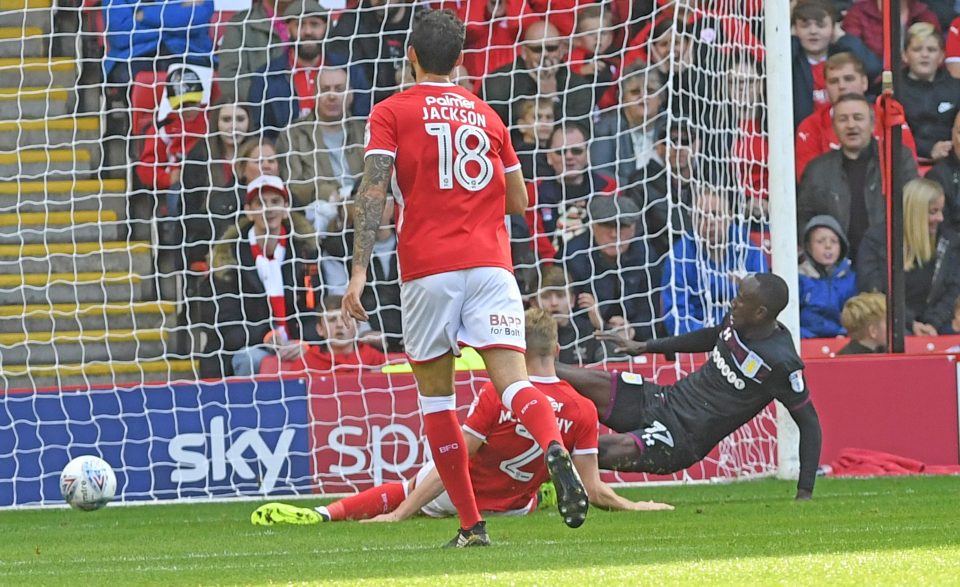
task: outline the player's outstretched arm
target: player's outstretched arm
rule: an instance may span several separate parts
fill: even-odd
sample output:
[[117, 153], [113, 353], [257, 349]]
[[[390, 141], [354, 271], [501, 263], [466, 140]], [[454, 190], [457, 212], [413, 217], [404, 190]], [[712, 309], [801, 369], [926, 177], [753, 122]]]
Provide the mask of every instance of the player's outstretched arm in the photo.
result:
[[[436, 468], [432, 468], [430, 472], [420, 480], [406, 498], [394, 511], [371, 518], [361, 522], [398, 522], [416, 515], [427, 504], [443, 493], [444, 487]], [[471, 457], [482, 447], [483, 441], [464, 430], [464, 436], [468, 451]]]
[[796, 500], [808, 500], [812, 498], [821, 451], [822, 434], [818, 416], [812, 402], [808, 400], [804, 405], [790, 411], [791, 416], [799, 428], [799, 448], [800, 470], [796, 496]]
[[595, 335], [598, 340], [613, 342], [615, 347], [614, 352], [628, 354], [634, 356], [645, 353], [659, 353], [670, 356], [677, 352], [693, 353], [710, 351], [714, 346], [720, 331], [720, 327], [712, 327], [698, 330], [681, 335], [646, 341], [636, 341], [629, 339], [618, 333], [598, 331]]
[[385, 203], [389, 184], [393, 172], [394, 156], [378, 153], [373, 153], [365, 158], [364, 172], [355, 202], [354, 219], [354, 247], [352, 255], [352, 268], [350, 281], [342, 301], [342, 312], [344, 316], [364, 321], [368, 319], [367, 313], [364, 309], [360, 300], [366, 281], [367, 271]]
[[644, 502], [634, 502], [619, 495], [608, 485], [600, 479], [598, 463], [596, 454], [573, 455], [573, 463], [584, 484], [591, 505], [607, 510], [649, 511], [654, 510], [674, 510], [672, 505], [650, 501]]

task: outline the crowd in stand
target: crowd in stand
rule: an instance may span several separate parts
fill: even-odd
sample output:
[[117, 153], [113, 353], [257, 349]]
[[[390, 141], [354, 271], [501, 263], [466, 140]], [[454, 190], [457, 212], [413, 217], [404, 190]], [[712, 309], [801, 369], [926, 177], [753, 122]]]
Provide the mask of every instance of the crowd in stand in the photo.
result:
[[[592, 333], [617, 329], [638, 339], [683, 333], [720, 322], [743, 274], [769, 270], [767, 153], [762, 1], [626, 0], [598, 3], [585, 0], [360, 0], [330, 11], [317, 0], [252, 0], [251, 9], [229, 15], [214, 12], [212, 0], [157, 2], [103, 0], [106, 34], [105, 83], [115, 91], [142, 79], [163, 89], [151, 123], [133, 143], [137, 180], [156, 197], [161, 243], [182, 250], [180, 269], [195, 283], [208, 331], [203, 374], [248, 374], [297, 366], [324, 369], [382, 363], [387, 353], [402, 351], [393, 205], [387, 207], [374, 249], [365, 304], [373, 318], [358, 331], [336, 318], [349, 273], [352, 244], [351, 200], [362, 174], [365, 119], [378, 102], [414, 83], [405, 60], [406, 36], [419, 9], [451, 8], [467, 23], [465, 58], [454, 82], [488, 102], [508, 126], [527, 181], [530, 204], [527, 214], [508, 218], [516, 276], [529, 303], [551, 311], [560, 326], [561, 361], [591, 364], [616, 357]], [[792, 6], [794, 121], [797, 159], [801, 326], [804, 337], [850, 336], [857, 349], [882, 349], [873, 291], [886, 291], [886, 207], [878, 145], [882, 127], [874, 104], [882, 56], [880, 1], [801, 0]], [[910, 335], [957, 333], [960, 315], [960, 102], [960, 22], [953, 1], [902, 0], [904, 141], [904, 253]]]

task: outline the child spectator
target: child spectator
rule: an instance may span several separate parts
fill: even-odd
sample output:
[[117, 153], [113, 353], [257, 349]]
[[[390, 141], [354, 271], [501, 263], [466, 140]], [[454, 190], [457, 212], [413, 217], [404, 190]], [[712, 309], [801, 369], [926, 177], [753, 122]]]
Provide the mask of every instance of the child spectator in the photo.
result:
[[830, 102], [826, 89], [825, 63], [829, 55], [847, 51], [853, 53], [864, 62], [869, 79], [879, 75], [882, 66], [878, 59], [872, 55], [860, 39], [843, 33], [841, 28], [837, 34], [837, 13], [828, 0], [803, 0], [794, 7], [791, 17], [792, 32], [794, 36], [792, 52], [793, 58], [794, 127], [819, 108], [829, 106]]
[[599, 343], [593, 336], [593, 332], [602, 328], [603, 323], [594, 295], [586, 293], [575, 294], [564, 271], [559, 266], [550, 266], [542, 269], [536, 295], [531, 304], [550, 314], [557, 324], [559, 349], [558, 361], [567, 364], [581, 365], [593, 362]]
[[856, 278], [851, 261], [846, 257], [848, 248], [846, 238], [836, 219], [825, 214], [815, 217], [808, 222], [803, 235], [804, 248], [799, 268], [801, 338], [834, 337], [847, 333], [841, 323], [841, 312], [847, 300], [857, 293]]
[[932, 24], [926, 23], [916, 23], [909, 28], [903, 54], [907, 66], [906, 75], [902, 76], [902, 89], [898, 98], [904, 108], [906, 118], [916, 140], [917, 154], [920, 158], [938, 161], [947, 157], [952, 150], [951, 129], [960, 104], [960, 81], [954, 78], [941, 66], [944, 60], [943, 39]]
[[861, 293], [849, 299], [844, 305], [841, 316], [841, 321], [850, 336], [850, 342], [837, 352], [837, 355], [869, 354], [886, 352], [887, 327], [886, 317], [886, 298], [884, 294], [878, 293]]
[[188, 66], [174, 64], [169, 69], [165, 87], [166, 98], [171, 111], [151, 127], [144, 142], [139, 163], [136, 168], [138, 179], [155, 194], [158, 206], [158, 216], [165, 217], [158, 227], [160, 244], [176, 247], [184, 243], [185, 239], [192, 243], [184, 249], [185, 259], [178, 251], [174, 256], [175, 268], [181, 269], [206, 257], [206, 246], [200, 243], [210, 240], [210, 227], [206, 212], [209, 183], [208, 161], [209, 157], [206, 144], [208, 129], [203, 84], [198, 73]]
[[[316, 332], [321, 342], [310, 346], [303, 358], [306, 368], [310, 370], [327, 371], [336, 371], [340, 369], [357, 369], [377, 367], [383, 365], [387, 359], [383, 352], [368, 342], [379, 339], [377, 335], [362, 338], [358, 338], [357, 324], [353, 319], [345, 320], [341, 312], [342, 297], [338, 296], [326, 296], [323, 300], [323, 313], [316, 322]], [[284, 366], [281, 362], [281, 373]]]
[[544, 97], [522, 99], [516, 108], [517, 116], [511, 135], [514, 147], [520, 161], [523, 175], [526, 180], [533, 181], [555, 175], [547, 159], [547, 152], [554, 126], [555, 120], [552, 100]]
[[577, 18], [576, 33], [570, 58], [571, 70], [589, 80], [593, 86], [595, 95], [594, 104], [602, 112], [617, 105], [618, 99], [617, 81], [621, 72], [621, 60], [614, 46], [614, 20], [612, 10], [600, 4], [592, 4], [581, 9]]

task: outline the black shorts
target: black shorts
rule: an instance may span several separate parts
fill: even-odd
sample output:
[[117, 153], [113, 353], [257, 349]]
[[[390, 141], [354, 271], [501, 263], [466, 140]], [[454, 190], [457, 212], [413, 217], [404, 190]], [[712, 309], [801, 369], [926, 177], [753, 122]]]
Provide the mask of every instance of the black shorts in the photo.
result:
[[665, 400], [665, 388], [642, 379], [639, 375], [628, 373], [614, 373], [611, 382], [611, 398], [607, 412], [601, 416], [601, 422], [612, 430], [630, 435], [636, 443], [640, 454], [630, 470], [660, 474], [674, 473], [699, 461], [689, 446], [687, 435], [670, 412]]

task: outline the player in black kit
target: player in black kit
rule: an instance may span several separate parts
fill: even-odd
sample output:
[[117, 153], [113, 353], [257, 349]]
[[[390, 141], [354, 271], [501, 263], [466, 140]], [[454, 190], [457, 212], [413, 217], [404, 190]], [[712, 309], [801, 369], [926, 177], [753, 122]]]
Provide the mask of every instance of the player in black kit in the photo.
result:
[[695, 372], [671, 386], [661, 386], [645, 381], [637, 374], [583, 369], [557, 364], [558, 375], [596, 404], [602, 423], [618, 433], [601, 436], [599, 466], [604, 469], [662, 474], [679, 471], [701, 460], [725, 437], [755, 416], [776, 398], [786, 406], [800, 430], [800, 472], [796, 498], [803, 501], [812, 497], [821, 446], [820, 424], [803, 378], [803, 364], [795, 349], [790, 332], [776, 320], [788, 301], [787, 284], [775, 274], [751, 274], [741, 281], [739, 292], [721, 326], [703, 329], [678, 336], [642, 342], [630, 341], [614, 335], [599, 335], [617, 343], [619, 351], [634, 355], [643, 353], [710, 352], [709, 360]]

